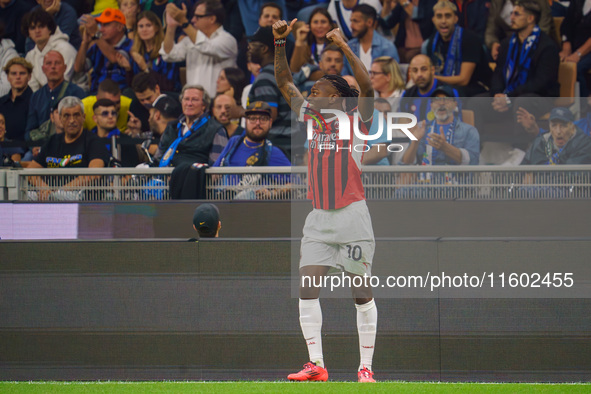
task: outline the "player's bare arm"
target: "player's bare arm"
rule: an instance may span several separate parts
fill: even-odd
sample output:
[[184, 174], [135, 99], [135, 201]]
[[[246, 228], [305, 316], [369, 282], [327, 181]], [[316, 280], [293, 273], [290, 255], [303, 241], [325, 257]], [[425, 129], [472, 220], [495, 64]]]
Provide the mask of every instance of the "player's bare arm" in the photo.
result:
[[[274, 63], [275, 69], [275, 76], [278, 87], [287, 102], [295, 113], [299, 114], [304, 98], [301, 93], [294, 84], [292, 76], [285, 52], [285, 45], [275, 46], [275, 59]], [[285, 39], [290, 33], [297, 19], [293, 19], [289, 24], [285, 21], [277, 21], [273, 26], [273, 31], [274, 39], [277, 40]]]
[[362, 120], [369, 120], [372, 116], [374, 108], [373, 101], [375, 94], [371, 84], [369, 74], [361, 61], [351, 50], [341, 33], [339, 28], [337, 28], [327, 33], [326, 38], [330, 41], [338, 46], [342, 50], [352, 69], [353, 75], [357, 81], [360, 89], [360, 93], [359, 97], [364, 99], [359, 101], [359, 112]]

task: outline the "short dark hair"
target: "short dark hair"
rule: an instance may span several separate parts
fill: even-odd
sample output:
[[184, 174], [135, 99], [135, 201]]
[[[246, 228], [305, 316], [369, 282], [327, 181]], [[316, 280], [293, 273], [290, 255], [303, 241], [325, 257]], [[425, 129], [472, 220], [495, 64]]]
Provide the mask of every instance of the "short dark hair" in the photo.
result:
[[29, 28], [39, 25], [43, 27], [47, 27], [50, 31], [51, 35], [55, 33], [57, 26], [52, 16], [41, 7], [39, 7], [34, 9], [30, 12], [25, 15], [21, 23], [21, 29], [23, 33], [26, 37], [29, 37]]
[[100, 99], [96, 101], [93, 106], [93, 111], [96, 111], [98, 107], [116, 107], [116, 105], [112, 100], [106, 99]]
[[98, 86], [98, 90], [107, 93], [114, 95], [122, 94], [121, 93], [121, 89], [118, 83], [109, 78], [107, 78], [100, 82]]
[[519, 1], [515, 3], [515, 6], [519, 6], [523, 8], [526, 12], [534, 16], [535, 20], [535, 24], [538, 24], [541, 18], [541, 9], [539, 4], [535, 1], [527, 0], [523, 0], [525, 1]]
[[279, 18], [280, 20], [283, 19], [283, 11], [282, 9], [277, 3], [273, 2], [266, 2], [268, 3], [264, 3], [260, 8], [259, 15], [259, 20], [262, 15], [264, 8], [269, 7], [274, 8], [279, 10]]
[[240, 104], [242, 98], [242, 94], [245, 87], [248, 83], [245, 73], [239, 68], [235, 67], [228, 67], [223, 69], [223, 70], [230, 85], [234, 90], [234, 98], [237, 103]]
[[219, 0], [201, 0], [196, 2], [192, 10], [193, 14], [194, 14], [197, 7], [202, 4], [205, 4], [206, 8], [206, 14], [213, 15], [216, 17], [216, 22], [220, 24], [220, 26], [224, 22], [226, 14], [222, 4]]
[[158, 86], [158, 82], [154, 76], [150, 73], [139, 73], [133, 78], [131, 87], [134, 92], [140, 93], [145, 91], [149, 89], [155, 91], [157, 86]]
[[377, 12], [375, 8], [367, 4], [357, 4], [352, 10], [352, 12], [359, 12], [364, 15], [367, 19], [371, 19], [374, 21], [378, 20], [377, 19]]
[[326, 45], [322, 51], [320, 59], [326, 52], [332, 51], [333, 52], [338, 52], [342, 55], [344, 56], [344, 54], [343, 50], [333, 43]]

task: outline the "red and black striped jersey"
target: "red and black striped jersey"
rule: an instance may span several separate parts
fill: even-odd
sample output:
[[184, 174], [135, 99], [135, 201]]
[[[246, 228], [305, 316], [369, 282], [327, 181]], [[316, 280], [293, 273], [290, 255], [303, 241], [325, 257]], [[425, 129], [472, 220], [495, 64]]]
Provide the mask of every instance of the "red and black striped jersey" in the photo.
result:
[[[348, 139], [339, 139], [339, 122], [336, 116], [332, 118], [325, 118], [328, 114], [322, 115], [318, 112], [310, 108], [307, 102], [301, 107], [300, 120], [307, 124], [309, 120], [312, 122], [313, 136], [308, 142], [308, 198], [312, 200], [313, 207], [317, 209], [339, 209], [345, 207], [354, 202], [366, 199], [361, 179], [361, 163], [363, 154], [367, 148], [366, 141], [357, 137], [353, 130], [354, 114], [357, 108], [347, 113], [349, 121]], [[359, 121], [358, 129], [362, 134], [367, 135], [371, 124], [371, 118], [368, 122]]]

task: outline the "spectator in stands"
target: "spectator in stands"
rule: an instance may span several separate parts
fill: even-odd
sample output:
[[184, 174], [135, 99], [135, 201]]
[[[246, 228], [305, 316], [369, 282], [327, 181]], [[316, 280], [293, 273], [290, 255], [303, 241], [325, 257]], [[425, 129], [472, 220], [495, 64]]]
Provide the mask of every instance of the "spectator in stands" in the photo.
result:
[[456, 13], [458, 17], [457, 25], [463, 28], [471, 31], [476, 34], [480, 42], [484, 42], [484, 37], [486, 29], [490, 6], [491, 5], [490, 0], [449, 0], [455, 5], [457, 9]]
[[163, 134], [158, 148], [163, 156], [157, 157], [160, 167], [173, 166], [175, 167], [182, 163], [191, 163], [213, 164], [217, 158], [215, 152], [219, 153], [222, 149], [214, 146], [214, 139], [221, 146], [225, 145], [227, 139], [225, 130], [218, 121], [213, 118], [206, 111], [210, 104], [210, 99], [204, 87], [199, 85], [186, 85], [183, 89], [180, 96], [183, 115], [175, 122], [169, 123]]
[[[274, 0], [272, 3], [267, 0], [243, 0], [238, 2], [242, 22], [247, 36], [253, 35], [259, 27], [271, 26], [270, 20], [277, 16], [277, 11], [268, 11], [272, 14], [267, 18], [262, 18], [261, 12], [263, 8], [273, 7], [271, 4], [275, 3], [280, 9], [279, 18], [281, 19], [285, 13], [285, 0]], [[259, 14], [255, 13], [258, 9]], [[265, 23], [264, 25], [260, 23]]]
[[[110, 153], [112, 158], [117, 160], [124, 167], [134, 167], [140, 163], [137, 147], [132, 142], [130, 137], [125, 134], [121, 133], [117, 126], [117, 110], [114, 102], [107, 99], [101, 99], [96, 101], [93, 107], [93, 120], [97, 126], [91, 131], [100, 138], [109, 140], [106, 144], [106, 148]], [[117, 146], [112, 145], [112, 137], [117, 137]]]
[[341, 75], [344, 65], [344, 55], [341, 49], [337, 46], [333, 44], [329, 44], [324, 48], [318, 65], [307, 64], [303, 66], [299, 72], [293, 75], [294, 82], [302, 92], [308, 92], [316, 81], [324, 75]]
[[95, 18], [91, 15], [82, 15], [81, 19], [84, 32], [81, 46], [77, 55], [74, 68], [76, 72], [83, 72], [91, 68], [91, 81], [90, 90], [91, 94], [96, 94], [99, 83], [108, 78], [116, 82], [123, 91], [127, 85], [127, 73], [132, 71], [131, 60], [129, 52], [133, 42], [127, 36], [124, 16], [119, 9], [106, 8], [99, 17]]
[[198, 233], [200, 238], [215, 238], [219, 237], [219, 232], [222, 226], [218, 209], [215, 205], [207, 203], [208, 204], [201, 204], [195, 209], [193, 217], [193, 227]]
[[[362, 4], [354, 7], [351, 16], [351, 30], [354, 37], [347, 43], [355, 55], [359, 57], [368, 71], [371, 67], [372, 61], [378, 57], [387, 56], [391, 57], [397, 61], [399, 61], [398, 53], [394, 44], [375, 31], [377, 16], [375, 9], [367, 4]], [[353, 75], [351, 67], [346, 61], [343, 73], [349, 75]]]
[[309, 64], [318, 66], [324, 49], [327, 44], [326, 34], [337, 27], [327, 10], [320, 6], [313, 11], [307, 24], [303, 25], [295, 32], [296, 38], [295, 47], [290, 62], [290, 68], [293, 74], [299, 72], [304, 65]]
[[458, 104], [453, 90], [449, 86], [437, 88], [434, 92], [431, 105], [435, 118], [432, 122], [421, 121], [411, 131], [418, 141], [412, 140], [401, 161], [405, 164], [436, 165], [477, 165], [479, 161], [480, 141], [478, 131], [472, 126], [462, 122], [453, 115]]
[[[148, 121], [149, 115], [149, 110], [154, 102], [161, 94], [161, 90], [159, 85], [153, 74], [149, 73], [139, 73], [134, 77], [131, 85], [136, 98], [131, 103], [129, 109], [129, 119], [135, 118], [141, 124], [137, 127], [142, 131], [149, 130], [149, 125]], [[129, 120], [128, 122], [128, 129], [129, 127]]]
[[[90, 167], [105, 167], [108, 163], [108, 153], [104, 145], [98, 137], [89, 131], [84, 130], [84, 107], [80, 99], [71, 96], [63, 98], [58, 107], [61, 120], [64, 127], [64, 133], [51, 136], [48, 142], [41, 150], [39, 154], [31, 164], [29, 168]], [[70, 186], [82, 186], [86, 177], [82, 176], [71, 182]]]
[[15, 49], [14, 43], [10, 38], [5, 38], [4, 33], [4, 22], [0, 19], [0, 97], [3, 96], [9, 92], [11, 88], [9, 81], [8, 83], [7, 75], [4, 69], [8, 61], [14, 58], [19, 56]]
[[36, 4], [34, 0], [0, 0], [0, 19], [5, 23], [5, 36], [14, 42], [16, 51], [20, 54], [26, 53], [25, 48], [25, 44], [26, 36], [23, 35], [21, 27], [22, 23], [21, 22], [24, 15], [30, 11]]
[[[97, 136], [83, 128], [84, 114], [84, 108], [81, 100], [76, 97], [65, 97], [59, 104], [58, 109], [64, 128], [64, 133], [52, 135], [35, 158], [28, 164], [28, 168], [103, 168], [109, 163], [109, 155], [104, 145]], [[81, 198], [81, 193], [78, 189], [93, 183], [97, 176], [79, 176], [63, 177], [65, 184], [56, 185], [52, 184], [55, 190], [51, 189], [41, 177], [32, 177], [28, 181], [40, 189], [37, 193], [38, 200], [77, 200]]]
[[289, 105], [283, 97], [277, 85], [274, 73], [274, 40], [272, 27], [261, 27], [257, 31], [250, 39], [248, 46], [248, 50], [252, 61], [262, 67], [260, 73], [256, 78], [249, 93], [248, 100], [249, 105], [257, 101], [264, 101], [271, 107], [272, 125], [268, 135], [273, 144], [286, 150], [291, 149], [291, 111]]
[[487, 88], [490, 84], [491, 72], [481, 41], [475, 33], [458, 25], [457, 7], [448, 0], [441, 0], [433, 8], [434, 15], [433, 22], [437, 31], [426, 41], [426, 55], [430, 57], [435, 67], [436, 78], [441, 81], [454, 87], [459, 91], [461, 96], [473, 96], [477, 94], [486, 92]]
[[178, 8], [182, 10], [184, 6], [186, 10], [191, 10], [192, 6], [194, 2], [193, 0], [149, 0], [142, 2], [142, 11], [150, 11], [157, 15], [163, 25], [165, 24], [165, 12], [167, 9], [167, 5], [170, 3], [174, 4]]
[[20, 162], [24, 154], [24, 149], [20, 147], [6, 147], [2, 148], [2, 143], [11, 141], [5, 138], [6, 134], [6, 123], [4, 115], [0, 114], [0, 166], [10, 166], [14, 163]]
[[[290, 161], [285, 154], [270, 141], [267, 137], [272, 124], [271, 107], [266, 103], [259, 100], [250, 104], [246, 110], [246, 128], [244, 133], [236, 134], [231, 138], [215, 163], [213, 167], [236, 166], [240, 167], [247, 166], [291, 166]], [[285, 188], [269, 190], [266, 186], [273, 184], [284, 184], [290, 180], [284, 176], [237, 176], [229, 175], [222, 178], [225, 184], [248, 186], [259, 186], [256, 191], [248, 190], [235, 196], [238, 199], [250, 199], [254, 197], [267, 199], [275, 198], [285, 193]]]
[[[72, 6], [59, 0], [36, 0], [39, 5], [34, 10], [41, 8], [51, 15], [57, 25], [62, 33], [67, 35], [70, 43], [76, 50], [80, 47], [82, 38], [80, 34], [79, 27], [77, 22], [78, 16], [76, 12]], [[34, 43], [27, 38], [26, 47], [27, 52], [34, 48]]]
[[[491, 0], [490, 10], [485, 33], [485, 43], [491, 52], [492, 59], [497, 61], [502, 41], [506, 38], [511, 36], [515, 29], [512, 19], [513, 11], [517, 4], [523, 2], [516, 0]], [[537, 3], [538, 7], [536, 7], [537, 19], [536, 25], [538, 25], [541, 31], [550, 37], [554, 38], [556, 34], [548, 0], [530, 0]], [[531, 5], [527, 7], [534, 9]]]
[[[331, 0], [327, 8], [332, 20], [336, 23], [341, 32], [348, 41], [354, 37], [351, 22], [352, 13], [354, 8], [362, 4], [366, 4], [372, 7], [377, 13], [381, 13], [382, 7], [380, 0], [340, 0], [342, 1]], [[378, 20], [375, 17], [374, 20]]]
[[400, 98], [402, 97], [405, 87], [405, 83], [399, 67], [396, 61], [392, 58], [384, 55], [373, 60], [369, 73], [371, 82], [377, 98], [378, 97], [385, 98], [389, 102], [391, 109], [398, 110], [400, 103]]
[[[167, 29], [160, 53], [164, 61], [171, 62], [187, 61], [186, 73], [188, 85], [200, 84], [205, 87], [208, 94], [213, 97], [216, 92], [216, 80], [221, 70], [227, 67], [235, 67], [238, 50], [236, 41], [233, 36], [226, 32], [222, 26], [225, 15], [223, 7], [219, 0], [199, 0], [194, 8], [194, 13], [188, 16], [185, 7], [182, 11], [172, 3], [167, 6], [167, 13], [166, 17]], [[178, 43], [174, 44], [175, 32], [179, 25], [187, 36]]]
[[437, 88], [446, 85], [435, 78], [435, 68], [430, 58], [425, 55], [419, 54], [413, 58], [409, 66], [410, 77], [414, 85], [403, 93], [401, 101], [401, 111], [415, 114], [419, 120], [426, 119], [427, 115], [431, 112], [429, 99]]
[[133, 60], [133, 76], [143, 72], [152, 74], [163, 91], [173, 91], [177, 92], [181, 90], [180, 73], [180, 68], [178, 63], [170, 62], [165, 61], [159, 53], [164, 37], [164, 32], [160, 21], [155, 14], [150, 11], [144, 11], [138, 15], [133, 44], [130, 53]]
[[106, 98], [114, 102], [118, 112], [117, 127], [122, 131], [126, 131], [128, 117], [128, 113], [132, 99], [122, 95], [119, 85], [114, 81], [110, 79], [104, 79], [98, 86], [97, 94], [88, 96], [82, 100], [85, 109], [86, 117], [84, 124], [84, 128], [87, 130], [92, 130], [96, 125], [92, 118], [92, 109], [95, 102], [100, 99]]
[[27, 53], [26, 58], [33, 66], [33, 72], [29, 85], [34, 92], [47, 83], [47, 79], [43, 69], [44, 57], [50, 51], [56, 51], [61, 54], [66, 66], [66, 70], [64, 76], [66, 80], [70, 81], [74, 72], [73, 66], [78, 51], [68, 42], [68, 36], [60, 31], [49, 13], [39, 8], [24, 16], [23, 21], [23, 32], [31, 38], [35, 45], [33, 49]]
[[559, 107], [552, 109], [549, 120], [550, 131], [539, 135], [534, 141], [528, 150], [522, 164], [548, 164], [552, 165], [561, 164], [591, 164], [591, 138], [587, 135], [578, 127], [574, 123], [574, 116], [568, 109]]
[[221, 70], [216, 83], [216, 94], [225, 94], [233, 97], [235, 101], [238, 105], [242, 105], [241, 100], [244, 88], [247, 83], [245, 74], [241, 69], [234, 67], [229, 67]]
[[229, 138], [233, 136], [242, 134], [244, 128], [240, 126], [238, 122], [233, 122], [231, 116], [234, 111], [234, 107], [237, 105], [233, 97], [225, 94], [218, 94], [214, 99], [212, 103], [212, 114], [217, 121], [225, 128]]
[[156, 98], [150, 109], [150, 119], [149, 117], [150, 128], [156, 136], [162, 136], [168, 124], [172, 121], [177, 121], [180, 116], [183, 115], [180, 103], [172, 97], [165, 94], [162, 94]]
[[30, 131], [39, 127], [45, 122], [49, 121], [50, 117], [51, 108], [64, 97], [69, 96], [75, 96], [81, 99], [85, 98], [86, 94], [81, 88], [65, 79], [65, 73], [67, 68], [62, 55], [58, 50], [51, 50], [45, 54], [43, 61], [42, 70], [47, 81], [43, 86], [32, 95], [30, 103], [29, 114], [26, 125], [26, 130], [25, 139], [30, 140], [29, 135]]
[[18, 57], [10, 60], [6, 65], [4, 69], [11, 87], [11, 91], [0, 99], [0, 112], [4, 115], [6, 122], [7, 138], [11, 140], [24, 141], [25, 137], [25, 129], [27, 121], [31, 97], [33, 93], [28, 84], [32, 74], [33, 66], [23, 58]]
[[[514, 6], [511, 16], [511, 25], [515, 31], [512, 36], [507, 38], [502, 42], [491, 84], [491, 89], [486, 95], [493, 96], [492, 103], [485, 102], [480, 104], [484, 107], [476, 110], [479, 131], [485, 141], [502, 138], [504, 143], [521, 143], [517, 147], [524, 151], [526, 141], [518, 141], [524, 134], [524, 129], [515, 122], [517, 109], [522, 107], [538, 118], [551, 110], [552, 104], [551, 100], [532, 99], [536, 97], [559, 97], [558, 75], [559, 61], [558, 48], [551, 38], [538, 27], [540, 12], [539, 4], [533, 1], [523, 1]], [[504, 146], [503, 150], [512, 149], [512, 146]]]
[[439, 0], [417, 0], [401, 2], [397, 0], [385, 0], [379, 19], [379, 23], [382, 28], [388, 31], [398, 26], [395, 42], [399, 52], [402, 63], [409, 63], [421, 50], [421, 46], [424, 40], [432, 35], [434, 28], [432, 21], [433, 13], [433, 7]]
[[561, 24], [562, 48], [560, 55], [561, 61], [572, 62], [577, 63], [577, 79], [579, 83], [581, 97], [588, 97], [590, 92], [587, 81], [587, 75], [590, 68], [591, 70], [591, 18], [589, 5], [586, 1], [580, 0], [571, 0], [565, 18]]
[[168, 95], [162, 94], [156, 98], [149, 111], [149, 128], [152, 133], [152, 144], [149, 148], [149, 153], [153, 156], [161, 157], [162, 153], [157, 153], [158, 143], [169, 123], [178, 121], [178, 119], [182, 114], [182, 109], [180, 103], [175, 99]]
[[[140, 0], [117, 0], [118, 2], [119, 9], [125, 17], [127, 33], [128, 39], [134, 40], [134, 36], [136, 31], [136, 25], [138, 21], [138, 15], [141, 11], [140, 4]], [[163, 20], [157, 16], [156, 16], [161, 25]]]

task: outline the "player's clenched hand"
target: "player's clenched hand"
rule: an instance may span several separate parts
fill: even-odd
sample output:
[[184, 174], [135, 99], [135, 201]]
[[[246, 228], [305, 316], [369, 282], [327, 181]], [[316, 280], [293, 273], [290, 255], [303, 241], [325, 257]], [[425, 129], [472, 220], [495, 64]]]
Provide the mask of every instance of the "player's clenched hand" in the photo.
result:
[[347, 44], [339, 28], [335, 28], [326, 34], [326, 38], [330, 41], [335, 44], [339, 47], [342, 48], [343, 46], [347, 46]]
[[275, 39], [281, 39], [287, 37], [291, 32], [294, 25], [298, 18], [294, 18], [289, 24], [285, 21], [283, 20], [275, 22], [272, 27], [273, 27], [273, 34]]

